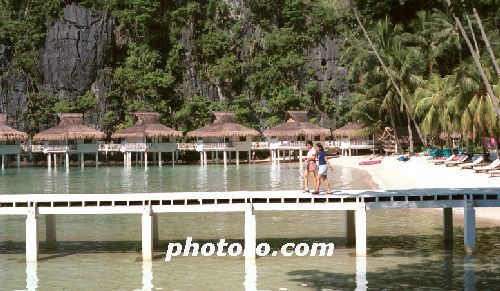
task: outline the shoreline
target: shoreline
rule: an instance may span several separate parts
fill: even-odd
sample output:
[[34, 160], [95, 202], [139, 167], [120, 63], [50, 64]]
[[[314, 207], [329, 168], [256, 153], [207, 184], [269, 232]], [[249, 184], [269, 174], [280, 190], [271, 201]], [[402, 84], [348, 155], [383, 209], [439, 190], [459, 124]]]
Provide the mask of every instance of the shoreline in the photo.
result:
[[[495, 188], [500, 187], [500, 178], [489, 178], [487, 174], [477, 174], [469, 170], [462, 170], [456, 167], [447, 167], [440, 165], [434, 165], [426, 162], [427, 157], [412, 157], [411, 161], [405, 162], [397, 161], [395, 156], [389, 156], [383, 157], [380, 164], [368, 165], [359, 165], [359, 162], [368, 160], [371, 156], [343, 156], [336, 158], [330, 158], [329, 163], [334, 167], [338, 166], [342, 167], [346, 167], [365, 172], [370, 178], [375, 188], [364, 188], [367, 189], [405, 189], [428, 188], [460, 188], [483, 187], [490, 187]], [[476, 218], [479, 227], [494, 226], [500, 225], [500, 211], [495, 208], [481, 208], [479, 206], [476, 210]], [[458, 225], [463, 225], [463, 208], [453, 208], [453, 215]], [[429, 209], [432, 213], [441, 212], [441, 209]]]

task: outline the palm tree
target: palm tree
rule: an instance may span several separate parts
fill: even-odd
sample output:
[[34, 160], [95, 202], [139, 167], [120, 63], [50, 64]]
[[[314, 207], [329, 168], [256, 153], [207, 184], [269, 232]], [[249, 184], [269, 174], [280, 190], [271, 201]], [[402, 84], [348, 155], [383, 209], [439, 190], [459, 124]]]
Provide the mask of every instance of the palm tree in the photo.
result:
[[448, 53], [461, 50], [460, 35], [456, 30], [454, 25], [446, 14], [439, 10], [435, 9], [431, 12], [425, 11], [425, 10], [417, 12], [417, 21], [414, 22], [412, 26], [414, 33], [404, 33], [402, 36], [404, 43], [410, 46], [417, 47], [420, 49], [425, 57], [427, 64], [427, 76], [431, 76], [434, 72], [434, 66], [437, 62], [437, 59]]
[[[372, 41], [361, 21], [359, 17], [357, 9], [351, 0], [349, 0], [349, 4], [355, 15], [355, 17], [359, 25], [362, 30], [364, 35], [377, 58], [379, 62], [390, 81], [396, 92], [399, 97], [402, 107], [402, 109], [406, 110], [407, 115], [408, 119], [412, 121], [414, 124], [418, 134], [424, 145], [427, 145], [420, 131], [419, 126], [414, 117], [410, 107], [407, 102], [407, 101], [403, 96], [403, 94], [400, 88], [397, 84], [393, 76], [385, 64], [376, 47]], [[386, 44], [383, 42], [384, 38], [382, 38], [381, 45]], [[410, 132], [410, 139], [412, 138], [411, 133], [411, 129], [409, 126]], [[412, 146], [413, 142], [411, 139], [410, 143]], [[386, 21], [388, 24], [388, 20], [386, 17]], [[381, 36], [385, 36], [383, 33]], [[396, 133], [396, 127], [395, 130]], [[397, 141], [397, 135], [396, 138]]]
[[497, 98], [493, 91], [492, 87], [487, 77], [483, 67], [480, 60], [479, 52], [474, 49], [466, 32], [460, 20], [453, 11], [453, 9], [456, 9], [456, 6], [452, 7], [450, 0], [446, 0], [449, 7], [452, 8], [452, 14], [455, 21], [460, 30], [461, 34], [466, 42], [467, 45], [470, 51], [475, 64], [481, 76], [483, 82], [486, 88], [489, 97], [497, 115], [500, 116], [500, 109]]
[[452, 78], [449, 76], [442, 78], [437, 75], [432, 75], [430, 79], [422, 86], [416, 90], [415, 95], [417, 100], [415, 108], [415, 113], [418, 118], [421, 118], [421, 130], [424, 135], [436, 138], [443, 132], [449, 133], [452, 132], [452, 124], [448, 109], [453, 105], [450, 101], [454, 91], [453, 88], [454, 86]]

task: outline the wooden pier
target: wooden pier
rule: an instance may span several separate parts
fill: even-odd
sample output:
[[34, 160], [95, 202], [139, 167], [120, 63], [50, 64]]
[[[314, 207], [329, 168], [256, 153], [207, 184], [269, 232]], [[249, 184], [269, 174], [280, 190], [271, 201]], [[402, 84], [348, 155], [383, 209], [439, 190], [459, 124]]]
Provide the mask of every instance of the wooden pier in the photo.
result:
[[244, 212], [245, 222], [245, 235], [246, 257], [255, 258], [256, 232], [256, 214], [261, 211], [346, 211], [346, 229], [347, 241], [355, 243], [357, 256], [365, 256], [367, 251], [366, 235], [367, 217], [366, 212], [372, 209], [423, 208], [443, 208], [443, 233], [445, 242], [453, 240], [453, 229], [452, 208], [464, 208], [464, 248], [469, 253], [473, 253], [475, 246], [475, 207], [500, 207], [500, 188], [484, 188], [456, 189], [444, 188], [442, 189], [418, 189], [369, 191], [359, 190], [340, 191], [327, 195], [314, 195], [297, 191], [271, 191], [251, 192], [247, 191], [227, 192], [187, 192], [165, 193], [103, 194], [40, 194], [0, 195], [0, 215], [26, 215], [26, 261], [37, 262], [39, 241], [37, 219], [39, 215], [46, 215], [46, 240], [48, 248], [56, 245], [56, 215], [103, 214], [136, 214], [142, 216], [142, 255], [145, 262], [153, 258], [153, 243], [158, 232], [157, 214], [179, 212]]

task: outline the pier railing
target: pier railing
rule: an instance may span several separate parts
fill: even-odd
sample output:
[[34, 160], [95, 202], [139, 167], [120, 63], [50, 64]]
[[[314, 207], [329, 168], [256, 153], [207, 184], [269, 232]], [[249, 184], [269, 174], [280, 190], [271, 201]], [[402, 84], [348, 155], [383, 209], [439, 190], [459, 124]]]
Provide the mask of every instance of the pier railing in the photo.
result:
[[470, 189], [419, 189], [364, 191], [359, 190], [339, 191], [335, 194], [317, 195], [295, 191], [271, 191], [251, 192], [247, 191], [229, 192], [148, 193], [120, 194], [42, 194], [0, 195], [0, 215], [26, 215], [26, 261], [36, 261], [38, 256], [38, 240], [37, 219], [38, 215], [46, 215], [47, 240], [54, 240], [46, 243], [55, 244], [55, 215], [90, 214], [142, 214], [142, 248], [144, 260], [151, 260], [154, 228], [158, 226], [153, 221], [158, 213], [185, 212], [245, 212], [245, 247], [255, 250], [256, 232], [256, 211], [347, 211], [346, 222], [347, 241], [356, 241], [356, 255], [362, 256], [366, 255], [366, 232], [367, 218], [366, 211], [372, 209], [414, 208], [444, 208], [444, 240], [453, 240], [453, 221], [452, 208], [460, 207], [464, 209], [464, 246], [467, 252], [472, 252], [475, 247], [475, 207], [500, 207], [500, 188], [472, 188]]

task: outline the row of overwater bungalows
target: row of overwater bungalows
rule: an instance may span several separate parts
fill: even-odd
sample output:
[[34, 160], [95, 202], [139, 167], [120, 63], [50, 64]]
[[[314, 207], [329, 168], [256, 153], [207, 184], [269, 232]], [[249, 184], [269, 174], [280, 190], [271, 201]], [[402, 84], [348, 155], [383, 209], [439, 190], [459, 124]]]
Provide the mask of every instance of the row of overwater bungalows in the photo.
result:
[[[135, 153], [136, 162], [147, 164], [148, 154], [161, 165], [162, 159], [162, 153], [169, 153], [173, 163], [178, 149], [195, 150], [200, 153], [200, 161], [205, 164], [209, 157], [218, 159], [219, 152], [223, 154], [224, 164], [235, 152], [237, 164], [239, 160], [239, 152], [247, 152], [249, 161], [251, 156], [252, 140], [261, 136], [260, 132], [237, 123], [235, 114], [231, 112], [213, 112], [213, 122], [186, 134], [188, 138], [196, 139], [196, 143], [185, 144], [176, 142], [178, 137], [182, 137], [182, 132], [172, 129], [160, 123], [160, 114], [153, 112], [136, 112], [135, 117], [135, 124], [130, 127], [116, 131], [110, 138], [118, 143], [101, 144], [97, 142], [106, 138], [104, 133], [84, 125], [83, 114], [77, 113], [58, 113], [59, 123], [53, 127], [34, 135], [31, 140], [32, 145], [28, 147], [25, 143], [28, 139], [28, 135], [12, 128], [7, 125], [7, 119], [5, 114], [0, 114], [0, 150], [3, 170], [7, 155], [16, 155], [18, 167], [20, 162], [20, 155], [23, 151], [42, 152], [47, 155], [47, 163], [49, 167], [57, 165], [58, 156], [63, 159], [62, 163], [69, 167], [69, 155], [77, 155], [79, 164], [83, 167], [85, 160], [85, 155], [95, 155], [96, 165], [98, 164], [98, 151], [122, 152], [124, 156], [124, 165], [129, 167], [132, 163], [132, 154]], [[288, 111], [284, 122], [273, 128], [265, 130], [262, 135], [267, 138], [266, 148], [270, 150], [273, 159], [279, 158], [279, 149], [298, 150], [301, 156], [306, 140], [324, 141], [328, 137], [332, 135], [330, 130], [321, 127], [309, 121], [306, 111]]]

